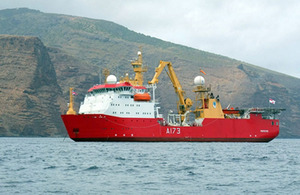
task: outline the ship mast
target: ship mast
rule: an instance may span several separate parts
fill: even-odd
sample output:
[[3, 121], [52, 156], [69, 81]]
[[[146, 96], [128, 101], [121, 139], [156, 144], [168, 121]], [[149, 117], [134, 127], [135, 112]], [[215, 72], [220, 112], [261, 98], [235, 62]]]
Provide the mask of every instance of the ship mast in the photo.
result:
[[196, 100], [195, 98], [196, 106], [194, 112], [196, 119], [205, 118], [224, 118], [224, 113], [223, 113], [221, 104], [217, 95], [216, 99], [211, 92], [211, 94], [208, 93], [211, 91], [211, 87], [206, 87], [204, 78], [202, 76], [198, 76], [194, 79], [194, 83], [196, 86], [194, 90], [193, 90], [196, 94]]
[[110, 73], [109, 69], [105, 68], [104, 68], [102, 72], [102, 73], [105, 77], [105, 85], [107, 82], [107, 77], [108, 77]]
[[69, 94], [70, 98], [69, 107], [68, 105], [69, 108], [66, 114], [69, 115], [75, 115], [76, 113], [76, 112], [73, 107], [73, 88], [70, 88], [69, 90]]
[[143, 67], [142, 52], [140, 51], [138, 51], [138, 56], [137, 60], [136, 60], [132, 62], [131, 62], [133, 69], [135, 73], [135, 77], [133, 81], [131, 81], [131, 84], [140, 86], [143, 86], [143, 73], [147, 71], [147, 68], [145, 67]]

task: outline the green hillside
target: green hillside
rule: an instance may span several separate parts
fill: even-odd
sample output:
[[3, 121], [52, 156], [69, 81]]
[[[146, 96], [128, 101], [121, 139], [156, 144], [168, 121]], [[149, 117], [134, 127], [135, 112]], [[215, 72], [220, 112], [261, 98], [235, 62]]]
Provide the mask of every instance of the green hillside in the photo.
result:
[[[85, 92], [93, 85], [100, 82], [100, 73], [103, 68], [109, 68], [118, 78], [128, 71], [132, 75], [130, 60], [136, 57], [137, 50], [142, 46], [144, 62], [148, 67], [148, 71], [145, 76], [145, 81], [150, 79], [154, 74], [154, 70], [160, 60], [171, 61], [179, 78], [189, 97], [194, 98], [192, 90], [193, 78], [199, 74], [199, 67], [203, 68], [208, 74], [206, 78], [207, 83], [211, 83], [214, 94], [219, 94], [224, 108], [228, 105], [243, 107], [268, 106], [268, 99], [272, 98], [277, 101], [276, 107], [282, 107], [288, 110], [281, 115], [281, 137], [300, 137], [300, 90], [299, 79], [226, 57], [168, 42], [132, 31], [122, 26], [112, 22], [65, 15], [43, 13], [39, 11], [24, 8], [18, 9], [0, 10], [0, 34], [6, 34], [24, 36], [35, 36], [41, 39], [47, 48], [57, 76], [57, 81], [63, 92], [66, 101], [69, 87], [73, 85], [80, 94], [76, 99], [77, 107], [83, 99]], [[174, 93], [172, 86], [166, 74], [161, 74], [157, 92], [162, 105], [164, 115], [171, 109], [175, 111], [177, 98]], [[65, 105], [61, 105], [61, 110], [66, 111]]]

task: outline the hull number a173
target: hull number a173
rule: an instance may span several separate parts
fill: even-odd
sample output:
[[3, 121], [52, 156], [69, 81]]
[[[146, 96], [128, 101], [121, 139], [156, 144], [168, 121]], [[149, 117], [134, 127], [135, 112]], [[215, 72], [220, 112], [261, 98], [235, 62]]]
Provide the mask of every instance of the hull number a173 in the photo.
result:
[[180, 134], [181, 133], [180, 128], [167, 128], [166, 130], [166, 134]]

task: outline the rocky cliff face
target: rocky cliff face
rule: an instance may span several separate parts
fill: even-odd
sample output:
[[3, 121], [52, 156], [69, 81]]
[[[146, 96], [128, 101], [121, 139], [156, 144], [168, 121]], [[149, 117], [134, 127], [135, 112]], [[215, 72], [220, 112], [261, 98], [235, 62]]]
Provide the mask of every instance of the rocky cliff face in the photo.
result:
[[26, 37], [2, 35], [0, 37], [0, 136], [49, 136], [62, 135], [64, 129], [60, 117], [60, 103], [64, 102], [61, 89], [57, 83], [55, 70], [48, 54], [47, 50], [43, 44], [38, 38], [32, 37]]

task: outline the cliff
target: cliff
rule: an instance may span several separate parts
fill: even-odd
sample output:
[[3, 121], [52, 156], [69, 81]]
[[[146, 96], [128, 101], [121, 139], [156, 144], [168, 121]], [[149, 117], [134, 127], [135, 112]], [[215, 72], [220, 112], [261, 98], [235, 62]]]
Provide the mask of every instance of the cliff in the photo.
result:
[[57, 83], [55, 70], [49, 56], [46, 48], [38, 38], [34, 37], [22, 37], [16, 36], [0, 35], [0, 136], [49, 136], [62, 135], [64, 131], [60, 117], [60, 107], [59, 102], [63, 101], [61, 89]]

